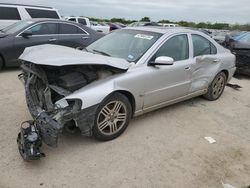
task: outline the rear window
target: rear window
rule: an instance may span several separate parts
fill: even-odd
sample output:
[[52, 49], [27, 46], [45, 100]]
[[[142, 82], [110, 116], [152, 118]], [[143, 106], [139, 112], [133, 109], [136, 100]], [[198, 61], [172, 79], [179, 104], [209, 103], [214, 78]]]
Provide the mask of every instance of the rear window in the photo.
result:
[[52, 18], [59, 19], [59, 17], [56, 11], [50, 10], [46, 10], [36, 9], [26, 8], [26, 10], [29, 14], [31, 17], [32, 18]]
[[60, 32], [58, 33], [63, 34], [88, 34], [76, 26], [71, 24], [60, 24]]
[[18, 8], [6, 7], [0, 7], [0, 19], [5, 20], [21, 20], [19, 13], [17, 9]]
[[84, 19], [79, 18], [78, 21], [80, 23], [84, 25], [87, 25], [86, 20]]

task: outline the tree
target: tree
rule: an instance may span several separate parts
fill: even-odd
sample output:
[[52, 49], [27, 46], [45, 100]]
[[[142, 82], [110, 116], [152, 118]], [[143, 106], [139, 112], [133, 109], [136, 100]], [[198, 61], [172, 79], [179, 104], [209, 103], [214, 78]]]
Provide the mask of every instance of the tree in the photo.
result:
[[139, 21], [146, 22], [150, 22], [150, 18], [148, 17], [144, 17]]
[[173, 23], [171, 21], [163, 19], [163, 20], [158, 21], [158, 23]]

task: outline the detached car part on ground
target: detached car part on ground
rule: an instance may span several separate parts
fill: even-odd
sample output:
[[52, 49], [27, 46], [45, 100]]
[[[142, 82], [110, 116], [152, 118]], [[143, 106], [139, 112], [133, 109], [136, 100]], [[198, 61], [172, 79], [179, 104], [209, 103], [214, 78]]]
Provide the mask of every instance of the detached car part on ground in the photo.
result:
[[66, 47], [53, 45], [44, 45], [27, 48], [21, 56], [23, 73], [19, 77], [24, 80], [27, 103], [30, 112], [34, 118], [30, 125], [23, 128], [18, 138], [19, 151], [25, 160], [37, 159], [45, 155], [40, 152], [41, 140], [48, 145], [53, 147], [57, 146], [58, 135], [62, 132], [63, 128], [70, 129], [78, 127], [84, 136], [93, 136], [97, 139], [105, 141], [113, 139], [121, 135], [128, 125], [131, 118], [162, 107], [197, 96], [203, 95], [210, 100], [215, 100], [220, 97], [226, 84], [231, 78], [235, 71], [235, 56], [231, 54], [229, 50], [223, 48], [212, 39], [201, 32], [184, 29], [159, 29], [142, 27], [144, 28], [129, 28], [118, 30], [96, 41], [84, 50], [78, 50]]

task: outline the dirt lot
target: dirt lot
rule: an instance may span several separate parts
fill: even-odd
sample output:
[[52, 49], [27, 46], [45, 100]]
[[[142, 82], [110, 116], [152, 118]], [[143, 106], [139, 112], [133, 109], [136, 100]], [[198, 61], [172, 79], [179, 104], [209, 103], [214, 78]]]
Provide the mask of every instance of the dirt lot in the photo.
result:
[[[133, 120], [124, 134], [116, 140], [103, 143], [81, 136], [79, 132], [75, 134], [64, 133], [60, 139], [58, 149], [52, 149], [44, 145], [43, 149], [47, 156], [41, 160], [27, 163], [22, 160], [17, 150], [16, 137], [19, 130], [19, 125], [22, 121], [30, 119], [25, 102], [23, 85], [17, 80], [18, 69], [4, 71], [0, 73], [0, 150], [0, 187], [5, 188], [9, 187], [13, 188], [56, 187], [74, 187], [78, 188], [97, 187], [103, 188], [108, 187], [164, 187], [217, 188], [222, 187], [221, 181], [239, 188], [250, 186], [250, 78], [233, 79], [231, 83], [238, 84], [244, 87], [239, 91], [227, 87], [222, 98], [215, 102], [209, 102], [201, 98], [197, 98], [150, 113]], [[209, 144], [203, 137], [210, 136], [218, 141], [214, 144]]]

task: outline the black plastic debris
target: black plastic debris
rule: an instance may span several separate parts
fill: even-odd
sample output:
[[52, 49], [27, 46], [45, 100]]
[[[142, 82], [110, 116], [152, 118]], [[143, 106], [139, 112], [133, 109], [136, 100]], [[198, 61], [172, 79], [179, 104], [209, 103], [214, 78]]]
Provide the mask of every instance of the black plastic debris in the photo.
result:
[[242, 88], [240, 85], [236, 84], [232, 84], [228, 83], [227, 86], [236, 90], [238, 90]]

